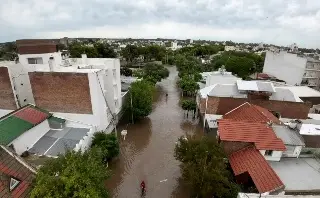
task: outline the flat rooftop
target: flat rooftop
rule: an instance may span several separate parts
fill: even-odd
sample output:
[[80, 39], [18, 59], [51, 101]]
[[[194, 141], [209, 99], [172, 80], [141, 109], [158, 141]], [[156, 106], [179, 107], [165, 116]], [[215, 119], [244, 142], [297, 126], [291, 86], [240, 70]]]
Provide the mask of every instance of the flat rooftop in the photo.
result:
[[37, 155], [41, 155], [56, 156], [60, 154], [64, 154], [68, 149], [74, 149], [75, 147], [83, 137], [87, 135], [87, 133], [91, 130], [88, 128], [75, 128], [65, 127], [64, 129], [60, 130], [52, 130], [54, 129], [49, 130], [46, 134], [35, 143], [31, 149], [29, 149], [29, 152]]
[[320, 160], [313, 158], [281, 158], [280, 162], [268, 161], [270, 165], [280, 178], [285, 186], [285, 191], [289, 191], [291, 190], [295, 191], [300, 190], [302, 191], [307, 190], [320, 190]]

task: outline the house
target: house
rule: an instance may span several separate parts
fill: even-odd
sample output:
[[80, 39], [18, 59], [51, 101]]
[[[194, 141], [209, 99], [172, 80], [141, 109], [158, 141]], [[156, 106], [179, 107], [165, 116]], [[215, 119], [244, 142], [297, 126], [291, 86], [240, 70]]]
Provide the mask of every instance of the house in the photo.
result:
[[320, 84], [319, 83], [320, 75], [319, 70], [320, 72], [320, 61], [309, 58], [295, 54], [289, 53], [283, 51], [279, 52], [273, 52], [267, 51], [266, 56], [264, 64], [263, 73], [274, 76], [278, 79], [282, 80], [291, 85], [300, 85], [307, 86], [312, 88], [319, 89]]
[[82, 150], [89, 148], [94, 133], [97, 131], [95, 127], [53, 116], [52, 114], [45, 110], [39, 108], [33, 105], [26, 105], [0, 118], [0, 144], [10, 147], [13, 150], [19, 155], [23, 155], [27, 152], [28, 154], [45, 155], [51, 157], [55, 157], [60, 154], [64, 154], [67, 149]]
[[[320, 162], [312, 157], [306, 157], [300, 158], [300, 154], [307, 145], [300, 131], [294, 130], [296, 126], [285, 123], [286, 119], [279, 119], [266, 109], [255, 104], [245, 103], [223, 115], [222, 119], [218, 120], [218, 126], [217, 139], [226, 153], [237, 182], [246, 186], [254, 186], [260, 195], [294, 194], [304, 193], [305, 194], [314, 194], [320, 193], [320, 185], [314, 183], [320, 180], [320, 175], [316, 168], [320, 166]], [[308, 177], [312, 177], [312, 181], [308, 181]], [[300, 176], [295, 178], [295, 173]], [[314, 174], [311, 176], [307, 175]]]
[[22, 159], [14, 153], [4, 146], [0, 145], [0, 198], [10, 198], [14, 197], [25, 198], [29, 197], [30, 193], [32, 189], [32, 183], [35, 178], [36, 171], [33, 167], [29, 165]]
[[307, 119], [311, 104], [303, 101], [289, 90], [284, 88], [274, 87], [272, 82], [258, 81], [246, 81], [240, 80], [232, 84], [216, 84], [205, 88], [199, 91], [197, 98], [197, 103], [201, 114], [212, 114], [223, 115], [235, 108], [246, 102], [260, 106], [274, 112], [281, 117], [299, 119]]
[[241, 78], [239, 78], [233, 75], [232, 74], [231, 72], [227, 72], [224, 68], [219, 68], [218, 71], [209, 72], [205, 72], [201, 73], [203, 81], [207, 82], [206, 83], [206, 87], [208, 87], [215, 84], [229, 84], [236, 83], [237, 80], [241, 80]]
[[[0, 101], [0, 116], [28, 104], [34, 104], [51, 112], [58, 116], [77, 121], [90, 125], [97, 126], [99, 130], [106, 130], [111, 131], [118, 119], [118, 115], [122, 107], [122, 102], [120, 72], [120, 63], [119, 59], [100, 58], [88, 58], [85, 54], [80, 58], [69, 58], [66, 54], [56, 51], [56, 48], [52, 47], [53, 43], [46, 45], [33, 40], [23, 40], [18, 42], [18, 50], [21, 46], [23, 54], [19, 54], [19, 62], [15, 64], [0, 67], [0, 88], [4, 88], [0, 91], [0, 96], [5, 99]], [[29, 54], [35, 50], [38, 54]]]

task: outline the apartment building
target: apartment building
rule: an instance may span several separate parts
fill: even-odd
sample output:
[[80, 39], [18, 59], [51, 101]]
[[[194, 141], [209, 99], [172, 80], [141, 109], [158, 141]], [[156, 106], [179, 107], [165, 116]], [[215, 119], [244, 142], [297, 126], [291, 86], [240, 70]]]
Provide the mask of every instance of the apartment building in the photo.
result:
[[90, 125], [95, 126], [97, 130], [112, 130], [111, 123], [116, 122], [116, 118], [121, 109], [122, 103], [120, 73], [120, 63], [119, 59], [100, 58], [88, 58], [85, 54], [80, 58], [70, 58], [62, 52], [57, 51], [56, 43], [45, 40], [21, 40], [17, 42], [19, 54], [19, 60], [14, 64], [2, 65], [0, 75], [0, 87], [3, 88], [0, 92], [0, 96], [4, 99], [0, 101], [0, 116], [28, 104], [34, 104], [51, 112], [56, 116]]
[[300, 56], [292, 53], [288, 53], [284, 51], [277, 52], [273, 52], [267, 51], [263, 71], [263, 73], [274, 76], [278, 79], [282, 80], [291, 85], [298, 85], [307, 86], [318, 90], [320, 87], [320, 61], [307, 57]]

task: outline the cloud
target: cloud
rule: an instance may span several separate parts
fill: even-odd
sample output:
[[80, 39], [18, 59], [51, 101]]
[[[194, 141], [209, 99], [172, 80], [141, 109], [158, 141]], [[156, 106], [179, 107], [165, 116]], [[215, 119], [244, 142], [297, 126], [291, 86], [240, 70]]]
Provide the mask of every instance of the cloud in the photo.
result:
[[137, 0], [133, 1], [125, 0], [53, 0], [49, 1], [37, 0], [2, 0], [0, 6], [0, 42], [8, 41], [23, 38], [43, 38], [68, 36], [69, 37], [111, 37], [154, 38], [158, 37], [175, 38], [185, 38], [219, 40], [233, 40], [239, 42], [263, 42], [286, 45], [296, 42], [299, 46], [319, 48], [320, 39], [318, 35], [320, 29], [320, 0], [270, 0], [266, 1], [262, 0]]

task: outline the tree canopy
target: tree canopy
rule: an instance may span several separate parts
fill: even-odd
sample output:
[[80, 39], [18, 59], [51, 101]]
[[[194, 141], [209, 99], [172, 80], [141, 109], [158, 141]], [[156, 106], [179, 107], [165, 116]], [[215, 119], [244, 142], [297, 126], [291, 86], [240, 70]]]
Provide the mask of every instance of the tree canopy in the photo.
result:
[[[137, 81], [131, 84], [130, 93], [131, 91], [130, 97], [132, 97], [132, 105], [131, 109], [135, 120], [136, 119], [137, 119], [148, 116], [152, 111], [152, 104], [153, 98], [154, 86], [149, 82], [145, 80], [140, 80], [142, 81]], [[130, 101], [131, 100], [127, 101], [130, 102]]]
[[102, 161], [102, 152], [98, 149], [91, 149], [83, 153], [72, 151], [67, 151], [65, 155], [62, 155], [55, 159], [51, 159], [45, 163], [45, 165], [40, 168], [36, 176], [35, 185], [31, 193], [31, 198], [47, 198], [51, 197], [62, 198], [76, 198], [99, 197], [108, 197], [108, 192], [105, 186], [105, 182], [109, 177], [110, 173], [106, 168]]
[[175, 148], [175, 158], [181, 162], [182, 162], [181, 166], [182, 176], [184, 180], [190, 188], [193, 196], [194, 197], [207, 198], [205, 197], [232, 198], [237, 197], [237, 193], [239, 192], [239, 188], [237, 184], [232, 180], [232, 174], [229, 170], [226, 161], [226, 157], [221, 147], [217, 144], [216, 139], [212, 139], [208, 137], [202, 137], [201, 139], [197, 139], [194, 137], [189, 137], [187, 139], [180, 137]]
[[108, 44], [98, 43], [96, 43], [92, 46], [88, 46], [81, 43], [74, 43], [69, 46], [69, 47], [70, 56], [73, 58], [81, 58], [82, 53], [83, 54], [87, 54], [87, 57], [90, 58], [114, 58], [117, 56], [115, 52], [112, 47]]
[[119, 147], [119, 143], [115, 133], [105, 134], [107, 133], [101, 132], [97, 132], [99, 133], [95, 133], [93, 138], [91, 147], [93, 148], [98, 147], [102, 152], [104, 161], [109, 161], [115, 157], [118, 156], [120, 148]]
[[186, 76], [182, 77], [178, 82], [178, 85], [181, 89], [183, 94], [190, 96], [191, 96], [195, 95], [197, 91], [198, 91], [200, 87], [198, 83], [194, 80], [193, 76], [189, 77], [191, 76]]
[[162, 65], [155, 64], [151, 63], [149, 63], [145, 65], [143, 69], [143, 78], [150, 81], [155, 84], [156, 82], [160, 82], [163, 79], [167, 78], [169, 75], [169, 70]]

